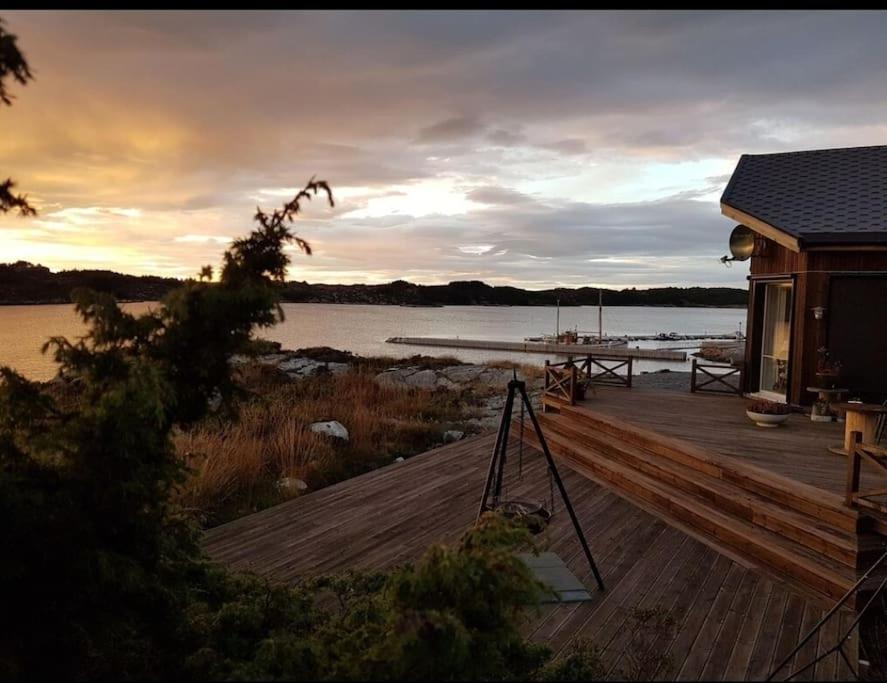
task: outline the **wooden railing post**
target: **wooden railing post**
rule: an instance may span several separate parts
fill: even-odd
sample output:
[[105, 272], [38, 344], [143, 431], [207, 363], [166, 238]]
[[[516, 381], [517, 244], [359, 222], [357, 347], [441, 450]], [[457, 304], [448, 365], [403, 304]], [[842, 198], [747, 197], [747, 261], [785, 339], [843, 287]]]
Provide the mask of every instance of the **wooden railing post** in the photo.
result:
[[859, 452], [859, 446], [862, 440], [862, 433], [854, 430], [851, 434], [851, 449], [847, 456], [848, 461], [846, 498], [845, 502], [848, 507], [853, 507], [855, 502], [856, 496], [859, 491], [861, 458]]
[[578, 381], [578, 368], [574, 365], [570, 365], [570, 405], [576, 405], [576, 397]]
[[550, 370], [549, 368], [550, 362], [547, 358], [544, 362], [544, 382], [543, 389], [542, 412], [545, 413], [548, 411], [547, 404], [545, 400], [545, 396], [547, 395], [549, 386], [549, 374]]
[[630, 356], [628, 359], [627, 372], [627, 387], [630, 388], [632, 387], [633, 363], [633, 357]]
[[692, 359], [691, 372], [690, 385], [690, 389], [691, 393], [695, 393], [696, 389], [696, 380], [697, 364], [697, 360], [695, 357]]

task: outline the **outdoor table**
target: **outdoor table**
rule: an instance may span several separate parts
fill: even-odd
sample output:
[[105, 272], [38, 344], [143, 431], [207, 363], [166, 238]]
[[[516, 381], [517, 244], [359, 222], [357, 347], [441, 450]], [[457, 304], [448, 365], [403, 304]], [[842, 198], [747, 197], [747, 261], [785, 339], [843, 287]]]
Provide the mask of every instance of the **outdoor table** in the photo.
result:
[[848, 455], [852, 446], [852, 432], [856, 431], [861, 432], [863, 443], [874, 443], [876, 430], [879, 416], [887, 412], [887, 408], [879, 404], [872, 404], [849, 402], [832, 404], [835, 409], [846, 413], [845, 428], [845, 439], [843, 447], [830, 447], [829, 451], [842, 455]]
[[[815, 414], [811, 409], [811, 420], [815, 422], [818, 421], [831, 421], [831, 411], [833, 402], [840, 401], [841, 395], [850, 391], [844, 388], [835, 388], [807, 387], [806, 391], [818, 394], [818, 400], [824, 403], [826, 412], [821, 416]], [[821, 417], [828, 417], [828, 420], [816, 419]]]

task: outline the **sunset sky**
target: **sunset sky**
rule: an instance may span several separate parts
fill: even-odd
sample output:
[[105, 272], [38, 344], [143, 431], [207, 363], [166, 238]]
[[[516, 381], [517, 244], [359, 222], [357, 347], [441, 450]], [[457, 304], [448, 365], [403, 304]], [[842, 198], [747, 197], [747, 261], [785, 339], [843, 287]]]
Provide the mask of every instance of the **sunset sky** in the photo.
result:
[[400, 278], [425, 284], [468, 278], [527, 287], [711, 285], [745, 285], [746, 266], [718, 264], [733, 224], [719, 213], [718, 198], [740, 154], [887, 143], [887, 15], [879, 13], [256, 13], [2, 12], [36, 76], [26, 88], [13, 84], [14, 106], [0, 109], [0, 177], [12, 176], [40, 209], [37, 219], [0, 214], [0, 262], [24, 259], [57, 269], [79, 267], [179, 276], [193, 274], [203, 263], [218, 263], [225, 243], [250, 229], [256, 204], [273, 209], [313, 175], [329, 181], [339, 202], [333, 211], [318, 201], [295, 227], [316, 249], [313, 257], [296, 256], [289, 277], [314, 282], [385, 282]]

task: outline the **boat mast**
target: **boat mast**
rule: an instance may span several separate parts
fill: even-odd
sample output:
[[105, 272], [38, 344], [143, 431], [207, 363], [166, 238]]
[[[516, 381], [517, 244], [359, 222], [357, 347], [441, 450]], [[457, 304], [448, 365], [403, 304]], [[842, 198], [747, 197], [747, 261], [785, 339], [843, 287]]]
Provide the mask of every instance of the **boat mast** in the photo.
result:
[[599, 309], [598, 314], [599, 330], [598, 341], [602, 342], [603, 338], [602, 331], [602, 290], [603, 289], [599, 288]]

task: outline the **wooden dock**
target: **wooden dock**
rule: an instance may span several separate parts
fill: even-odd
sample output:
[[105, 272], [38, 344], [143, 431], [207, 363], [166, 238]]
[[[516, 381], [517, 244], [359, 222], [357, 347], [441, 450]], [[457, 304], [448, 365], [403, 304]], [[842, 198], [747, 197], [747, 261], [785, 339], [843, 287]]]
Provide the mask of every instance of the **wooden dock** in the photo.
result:
[[584, 356], [592, 355], [602, 358], [634, 358], [648, 360], [683, 362], [687, 359], [686, 351], [646, 348], [633, 348], [626, 346], [612, 346], [593, 344], [559, 344], [540, 342], [466, 339], [457, 338], [417, 337], [391, 337], [386, 340], [387, 343], [426, 346], [532, 353]]
[[[560, 503], [549, 527], [540, 538], [541, 549], [555, 551], [592, 592], [592, 601], [548, 606], [527, 613], [524, 629], [527, 637], [561, 652], [578, 638], [587, 638], [601, 648], [610, 677], [619, 678], [628, 653], [636, 644], [632, 614], [636, 609], [662, 607], [676, 620], [673, 634], [654, 639], [649, 646], [672, 658], [672, 669], [657, 671], [656, 678], [688, 680], [762, 680], [829, 608], [828, 602], [797, 589], [756, 565], [672, 524], [564, 465], [562, 475], [608, 590], [598, 593], [568, 519]], [[248, 569], [283, 581], [354, 568], [384, 568], [417, 558], [431, 543], [455, 541], [474, 520], [495, 436], [480, 436], [446, 446], [207, 531], [203, 544], [210, 556], [235, 568]], [[511, 497], [545, 499], [548, 495], [540, 453], [525, 447], [523, 478], [510, 470], [506, 484]], [[846, 610], [795, 658], [799, 664], [826, 650], [852, 621], [853, 614]], [[841, 680], [852, 676], [836, 653], [819, 663], [809, 677], [818, 680]], [[847, 646], [854, 667], [858, 666], [856, 635]], [[514, 463], [517, 443], [513, 440], [511, 458]]]

